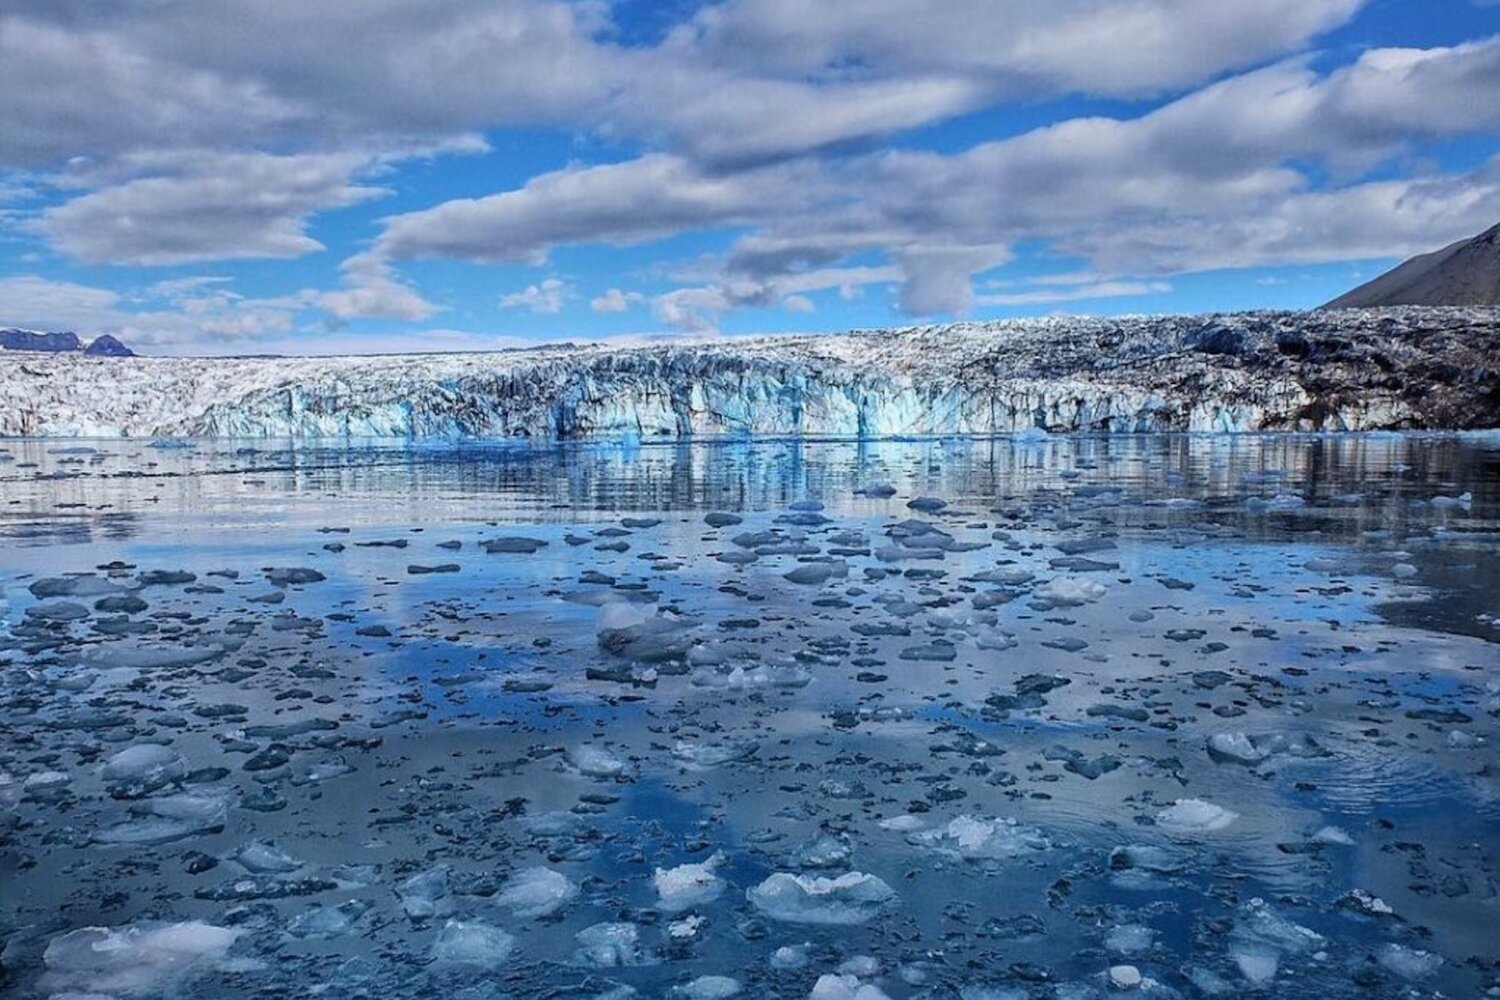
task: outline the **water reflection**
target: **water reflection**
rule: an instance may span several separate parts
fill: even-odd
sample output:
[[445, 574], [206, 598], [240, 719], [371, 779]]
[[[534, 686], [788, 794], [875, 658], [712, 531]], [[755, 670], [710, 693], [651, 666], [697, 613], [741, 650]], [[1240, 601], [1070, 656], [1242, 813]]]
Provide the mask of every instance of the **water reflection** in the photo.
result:
[[0, 659], [7, 743], [0, 750], [4, 957], [17, 996], [86, 991], [129, 995], [694, 996], [743, 995], [973, 998], [1106, 995], [1129, 967], [1161, 995], [1476, 995], [1493, 985], [1497, 846], [1495, 593], [1500, 447], [1485, 437], [1148, 437], [535, 446], [8, 442], [0, 456]]

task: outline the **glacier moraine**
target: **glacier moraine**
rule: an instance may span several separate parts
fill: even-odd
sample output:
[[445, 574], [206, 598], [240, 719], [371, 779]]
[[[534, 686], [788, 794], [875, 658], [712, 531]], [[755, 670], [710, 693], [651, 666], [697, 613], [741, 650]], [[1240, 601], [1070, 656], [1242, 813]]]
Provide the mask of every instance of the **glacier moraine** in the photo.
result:
[[[376, 443], [228, 440], [0, 443], [0, 994], [22, 998], [576, 998], [580, 1000], [1085, 1000], [1109, 997], [1443, 998], [1500, 996], [1500, 437], [1461, 434], [1052, 436], [1034, 430], [1016, 437], [942, 440]], [[290, 423], [240, 399], [234, 430], [304, 430], [310, 407]], [[143, 392], [119, 405], [120, 430], [162, 429]], [[56, 380], [96, 369], [25, 361]]]
[[1011, 433], [1037, 429], [1054, 432], [1465, 429], [1500, 425], [1500, 310], [1407, 308], [1299, 313], [1251, 313], [1201, 317], [1051, 318], [832, 335], [743, 338], [639, 346], [571, 345], [493, 353], [326, 358], [104, 358], [0, 352], [0, 436], [436, 437], [527, 438], [772, 436], [789, 434], [856, 437]]

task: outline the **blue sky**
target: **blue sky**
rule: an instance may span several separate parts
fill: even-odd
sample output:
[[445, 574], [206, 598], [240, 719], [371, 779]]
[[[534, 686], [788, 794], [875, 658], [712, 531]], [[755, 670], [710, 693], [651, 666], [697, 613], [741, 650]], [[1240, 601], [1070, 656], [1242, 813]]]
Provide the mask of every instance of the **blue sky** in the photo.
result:
[[481, 349], [544, 341], [821, 330], [1054, 313], [1153, 313], [1315, 306], [1402, 259], [1500, 223], [1500, 4], [1492, 0], [953, 0], [672, 0], [377, 0], [359, 8], [278, 0], [125, 1], [105, 6], [70, 0], [12, 0], [0, 19], [0, 325], [115, 333], [150, 354], [307, 353]]

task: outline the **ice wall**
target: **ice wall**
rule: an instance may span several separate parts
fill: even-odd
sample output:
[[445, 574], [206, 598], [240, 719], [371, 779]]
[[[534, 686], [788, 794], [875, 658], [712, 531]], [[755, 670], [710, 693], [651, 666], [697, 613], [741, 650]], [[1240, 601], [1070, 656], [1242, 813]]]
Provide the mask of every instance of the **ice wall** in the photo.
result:
[[406, 437], [440, 436], [526, 437], [768, 435], [801, 434], [853, 436], [1018, 432], [1038, 427], [1055, 432], [1323, 430], [1493, 426], [1500, 423], [1500, 312], [1476, 309], [1399, 310], [1108, 319], [1049, 319], [832, 335], [744, 339], [625, 348], [590, 345], [478, 354], [286, 359], [94, 359], [76, 356], [0, 357], [0, 434], [61, 436]]

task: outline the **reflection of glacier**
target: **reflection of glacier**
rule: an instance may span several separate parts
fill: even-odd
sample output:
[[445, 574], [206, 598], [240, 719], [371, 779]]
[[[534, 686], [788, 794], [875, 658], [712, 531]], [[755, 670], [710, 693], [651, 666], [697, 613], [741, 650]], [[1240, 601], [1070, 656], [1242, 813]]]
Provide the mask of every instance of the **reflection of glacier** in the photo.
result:
[[1254, 314], [1195, 318], [1047, 319], [819, 336], [726, 340], [641, 347], [569, 346], [487, 354], [283, 359], [116, 359], [0, 357], [0, 433], [69, 436], [417, 436], [558, 437], [601, 435], [675, 436], [813, 434], [862, 436], [1010, 432], [1032, 429], [1097, 431], [1311, 429], [1490, 426], [1497, 423], [1494, 366], [1500, 347], [1500, 316], [1493, 310], [1401, 310], [1373, 312]]

